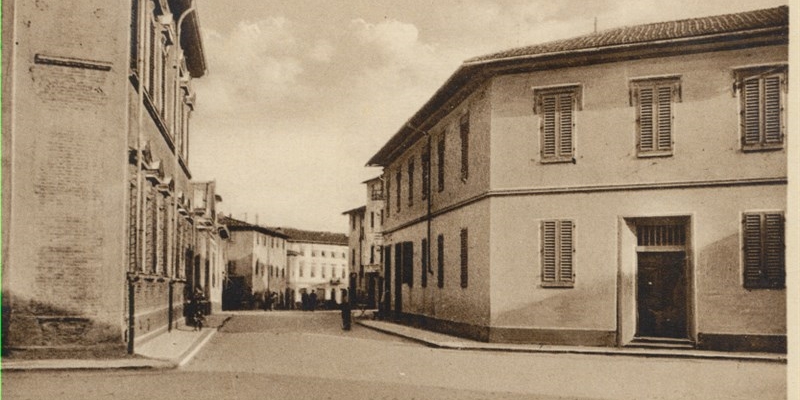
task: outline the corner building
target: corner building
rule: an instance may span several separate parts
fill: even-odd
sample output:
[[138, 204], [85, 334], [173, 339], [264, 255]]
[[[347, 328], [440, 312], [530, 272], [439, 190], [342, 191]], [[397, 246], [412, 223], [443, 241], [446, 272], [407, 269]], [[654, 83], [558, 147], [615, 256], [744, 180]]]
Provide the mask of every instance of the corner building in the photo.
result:
[[208, 287], [220, 284], [213, 260], [219, 258], [216, 248], [218, 226], [214, 210], [213, 184], [194, 187], [189, 167], [189, 122], [195, 99], [191, 83], [206, 72], [198, 15], [191, 0], [147, 0], [113, 1], [96, 0], [31, 2], [3, 1], [3, 350], [91, 351], [133, 351], [135, 344], [174, 327], [183, 320], [183, 306], [189, 294], [199, 290], [208, 298], [220, 295]]
[[788, 7], [620, 28], [466, 60], [443, 85], [367, 163], [385, 168], [384, 270], [387, 308], [399, 319], [431, 329], [485, 341], [600, 346], [649, 346], [746, 351], [786, 352], [786, 304], [784, 247], [787, 173], [786, 132]]

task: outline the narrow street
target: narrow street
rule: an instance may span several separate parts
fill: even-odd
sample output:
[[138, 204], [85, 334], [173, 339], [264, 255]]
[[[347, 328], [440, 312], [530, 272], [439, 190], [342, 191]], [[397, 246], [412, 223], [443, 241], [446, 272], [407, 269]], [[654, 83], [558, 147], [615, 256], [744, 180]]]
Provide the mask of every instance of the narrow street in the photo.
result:
[[780, 399], [786, 397], [786, 365], [774, 363], [562, 354], [538, 354], [434, 349], [357, 325], [349, 332], [341, 331], [339, 314], [335, 312], [244, 312], [235, 314], [189, 364], [180, 369], [160, 371], [9, 372], [3, 374], [3, 396], [9, 399], [147, 399], [154, 398], [233, 399], [563, 399]]

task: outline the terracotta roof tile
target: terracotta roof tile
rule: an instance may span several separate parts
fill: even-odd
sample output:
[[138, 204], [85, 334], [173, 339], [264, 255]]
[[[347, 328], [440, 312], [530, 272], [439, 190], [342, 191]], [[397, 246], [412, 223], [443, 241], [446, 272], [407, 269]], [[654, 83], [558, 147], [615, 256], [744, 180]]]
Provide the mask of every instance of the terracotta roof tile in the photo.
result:
[[482, 61], [497, 60], [507, 58], [529, 56], [631, 44], [685, 38], [788, 25], [789, 14], [787, 5], [775, 8], [758, 10], [739, 13], [655, 23], [617, 28], [566, 39], [511, 49], [466, 60], [465, 64]]

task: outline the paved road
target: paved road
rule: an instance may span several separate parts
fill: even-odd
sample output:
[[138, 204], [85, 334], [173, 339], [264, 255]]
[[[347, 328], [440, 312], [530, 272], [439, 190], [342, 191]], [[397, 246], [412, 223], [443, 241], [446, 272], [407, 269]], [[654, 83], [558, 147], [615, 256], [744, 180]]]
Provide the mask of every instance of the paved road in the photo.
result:
[[10, 399], [149, 399], [153, 398], [232, 399], [556, 399], [566, 398], [599, 399], [781, 399], [786, 397], [786, 365], [772, 363], [702, 360], [653, 359], [623, 356], [510, 353], [433, 349], [356, 325], [348, 332], [341, 331], [338, 314], [330, 312], [256, 312], [236, 314], [191, 363], [178, 370], [125, 372], [32, 372], [3, 374], [3, 397]]

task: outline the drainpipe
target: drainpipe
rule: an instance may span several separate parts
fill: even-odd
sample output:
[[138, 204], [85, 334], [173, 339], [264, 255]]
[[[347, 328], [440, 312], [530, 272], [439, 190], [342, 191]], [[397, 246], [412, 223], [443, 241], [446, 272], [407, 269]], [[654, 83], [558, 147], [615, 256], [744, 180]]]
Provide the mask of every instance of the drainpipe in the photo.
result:
[[137, 8], [138, 34], [137, 47], [137, 69], [138, 101], [137, 132], [137, 161], [136, 171], [137, 177], [136, 192], [136, 226], [134, 235], [139, 245], [133, 255], [135, 263], [135, 271], [129, 271], [127, 275], [128, 291], [128, 339], [127, 350], [128, 354], [134, 354], [135, 324], [135, 288], [134, 281], [139, 280], [135, 276], [141, 269], [144, 260], [135, 252], [140, 250], [144, 258], [143, 245], [144, 247], [142, 218], [143, 182], [142, 168], [143, 164], [143, 151], [142, 146], [143, 136], [142, 127], [143, 123], [144, 91], [143, 85], [145, 42], [144, 34], [146, 27], [146, 7], [145, 2], [140, 0]]

